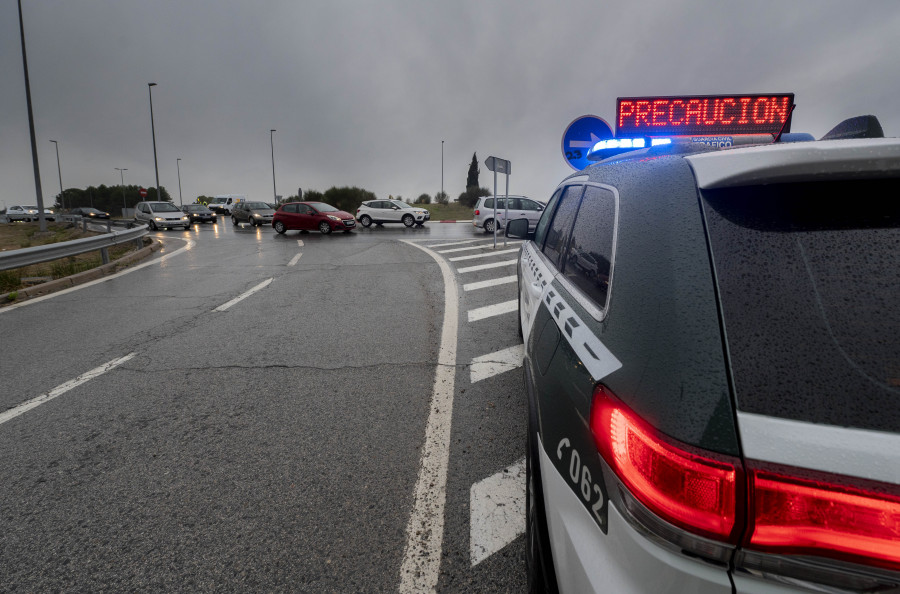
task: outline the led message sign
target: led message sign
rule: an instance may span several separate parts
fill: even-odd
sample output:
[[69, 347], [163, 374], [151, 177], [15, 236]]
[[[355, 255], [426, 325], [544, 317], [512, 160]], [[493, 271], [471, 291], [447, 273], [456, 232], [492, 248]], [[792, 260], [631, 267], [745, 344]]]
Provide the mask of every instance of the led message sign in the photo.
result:
[[789, 132], [791, 111], [794, 98], [792, 94], [774, 94], [650, 97], [621, 97], [617, 99], [616, 137], [643, 136], [678, 136], [693, 135], [706, 136], [752, 134], [777, 134], [781, 131]]

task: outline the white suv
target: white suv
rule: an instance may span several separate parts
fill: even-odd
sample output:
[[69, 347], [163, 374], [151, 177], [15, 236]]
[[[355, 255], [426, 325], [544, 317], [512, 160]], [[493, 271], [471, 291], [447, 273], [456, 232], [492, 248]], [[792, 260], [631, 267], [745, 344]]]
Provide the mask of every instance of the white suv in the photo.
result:
[[135, 208], [135, 223], [139, 224], [143, 223], [148, 225], [149, 229], [154, 231], [160, 228], [167, 228], [182, 227], [187, 231], [190, 227], [190, 218], [176, 206], [170, 202], [139, 202]]
[[373, 223], [377, 224], [402, 222], [407, 227], [420, 226], [430, 219], [430, 211], [420, 208], [416, 208], [400, 200], [370, 200], [362, 203], [357, 210], [356, 217], [363, 227], [369, 227]]

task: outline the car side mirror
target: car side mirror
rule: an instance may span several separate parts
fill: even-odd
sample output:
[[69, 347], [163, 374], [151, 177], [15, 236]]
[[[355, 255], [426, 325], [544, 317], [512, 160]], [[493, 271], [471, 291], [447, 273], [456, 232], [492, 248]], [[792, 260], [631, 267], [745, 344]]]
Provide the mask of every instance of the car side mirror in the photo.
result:
[[392, 206], [393, 211], [394, 210], [398, 210], [400, 209], [399, 207], [395, 205], [396, 206]]
[[539, 205], [537, 207], [538, 212], [539, 211], [543, 211], [543, 206]]
[[533, 233], [529, 233], [528, 228], [528, 219], [516, 219], [509, 222], [506, 226], [505, 232], [507, 237], [521, 239], [531, 239], [535, 236]]

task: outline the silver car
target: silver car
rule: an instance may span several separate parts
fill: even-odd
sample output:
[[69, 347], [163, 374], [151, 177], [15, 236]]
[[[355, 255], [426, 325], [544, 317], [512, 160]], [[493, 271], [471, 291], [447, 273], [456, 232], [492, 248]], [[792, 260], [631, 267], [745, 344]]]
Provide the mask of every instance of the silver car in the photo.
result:
[[253, 226], [271, 225], [274, 214], [274, 209], [267, 203], [259, 201], [244, 201], [234, 205], [231, 216], [232, 223], [236, 226], [240, 223], [246, 222]]
[[[508, 216], [508, 220], [527, 219], [529, 224], [529, 231], [533, 231], [544, 209], [544, 204], [523, 196], [499, 197], [497, 204], [497, 219], [499, 223], [498, 230], [504, 228], [504, 220]], [[479, 197], [474, 209], [473, 227], [481, 228], [487, 233], [494, 233], [494, 196]]]
[[172, 202], [153, 201], [148, 202], [139, 202], [135, 208], [135, 223], [140, 224], [147, 224], [150, 230], [154, 231], [161, 228], [167, 228], [182, 227], [187, 231], [190, 227], [190, 218], [176, 206]]

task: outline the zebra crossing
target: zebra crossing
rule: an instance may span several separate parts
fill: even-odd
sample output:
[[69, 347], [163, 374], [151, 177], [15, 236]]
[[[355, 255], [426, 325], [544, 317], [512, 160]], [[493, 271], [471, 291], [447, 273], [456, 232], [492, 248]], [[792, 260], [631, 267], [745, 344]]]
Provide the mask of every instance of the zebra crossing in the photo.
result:
[[[498, 244], [494, 249], [493, 238], [460, 240], [426, 246], [449, 262], [460, 275], [478, 277], [462, 285], [464, 294], [475, 291], [490, 292], [491, 304], [470, 308], [465, 313], [467, 322], [471, 324], [487, 321], [498, 316], [516, 315], [518, 310], [517, 287], [517, 277], [514, 273], [521, 241], [508, 241], [506, 246]], [[469, 361], [470, 382], [475, 383], [522, 367], [523, 345], [519, 342], [497, 351], [482, 354]], [[485, 260], [484, 264], [468, 265], [471, 260]]]

